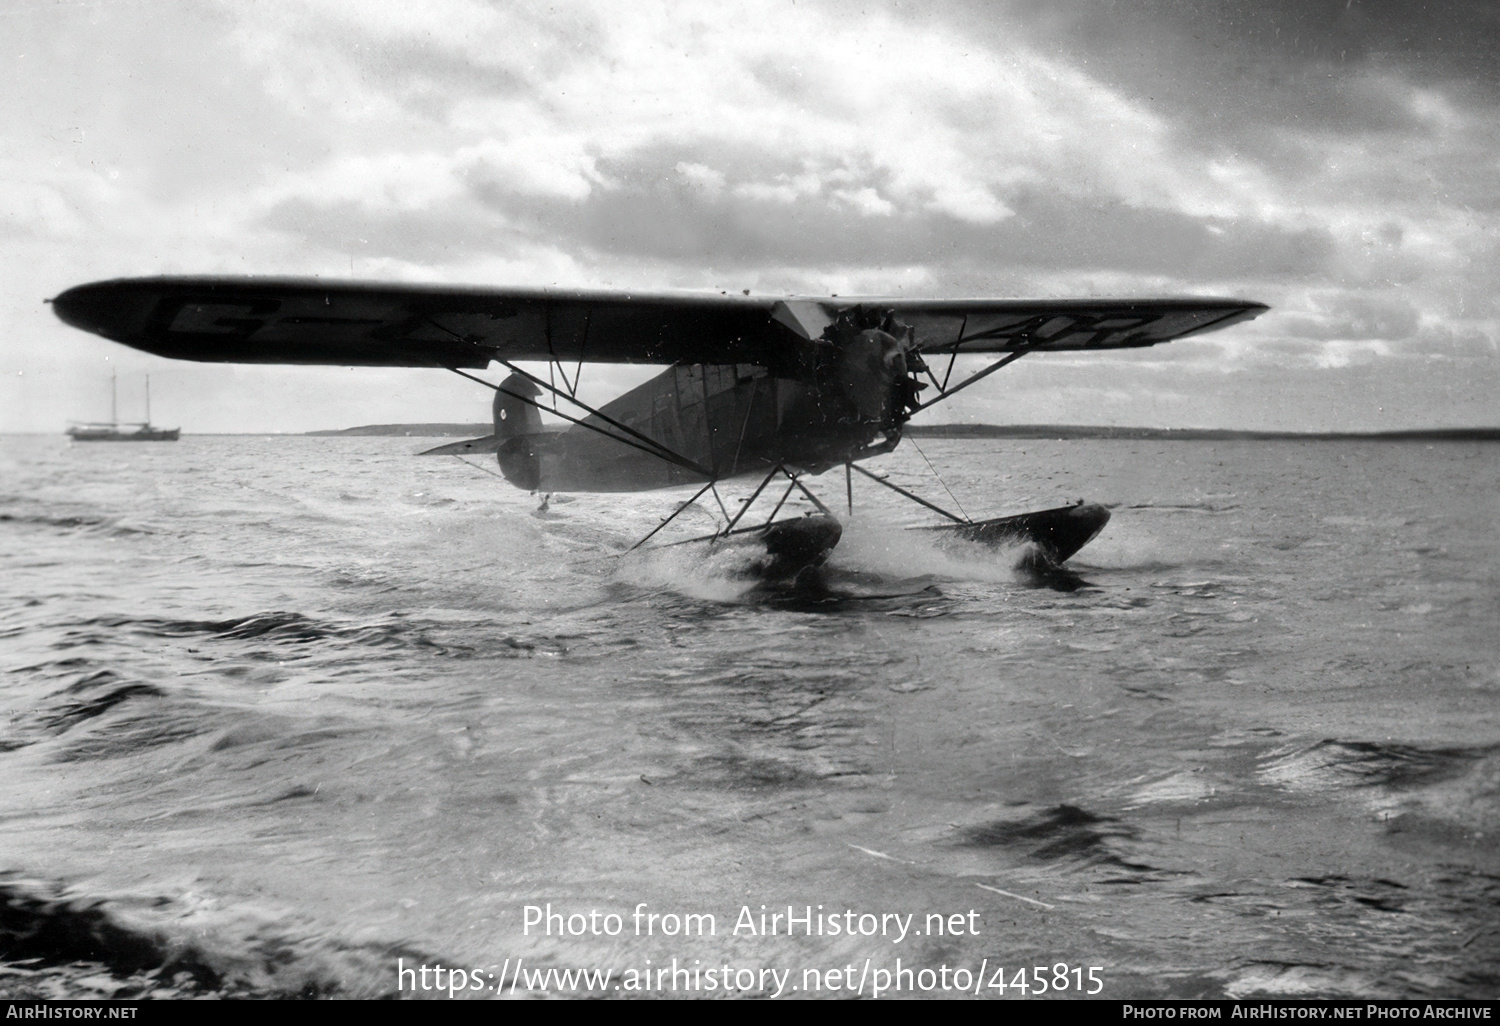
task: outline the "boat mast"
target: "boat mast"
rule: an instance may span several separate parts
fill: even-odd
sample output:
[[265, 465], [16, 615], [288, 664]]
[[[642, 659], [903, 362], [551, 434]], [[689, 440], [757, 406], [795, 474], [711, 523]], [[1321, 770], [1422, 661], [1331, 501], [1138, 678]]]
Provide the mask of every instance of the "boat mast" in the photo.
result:
[[116, 369], [112, 367], [111, 388], [111, 425], [118, 426], [117, 407]]
[[145, 378], [145, 408], [146, 426], [149, 427], [151, 419], [150, 412], [149, 374]]

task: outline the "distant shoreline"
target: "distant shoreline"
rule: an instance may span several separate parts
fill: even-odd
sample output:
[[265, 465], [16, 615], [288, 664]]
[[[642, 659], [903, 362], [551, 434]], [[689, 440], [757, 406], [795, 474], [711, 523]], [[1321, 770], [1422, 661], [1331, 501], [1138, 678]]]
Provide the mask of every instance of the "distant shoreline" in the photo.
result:
[[[1425, 429], [1373, 432], [1289, 432], [1218, 429], [1047, 425], [946, 424], [942, 425], [908, 425], [905, 435], [920, 438], [988, 439], [1037, 439], [1198, 440], [1374, 440], [1397, 441], [1500, 441], [1500, 427]], [[489, 423], [420, 423], [366, 425], [343, 429], [306, 432], [308, 436], [327, 437], [341, 436], [480, 437], [493, 431]]]

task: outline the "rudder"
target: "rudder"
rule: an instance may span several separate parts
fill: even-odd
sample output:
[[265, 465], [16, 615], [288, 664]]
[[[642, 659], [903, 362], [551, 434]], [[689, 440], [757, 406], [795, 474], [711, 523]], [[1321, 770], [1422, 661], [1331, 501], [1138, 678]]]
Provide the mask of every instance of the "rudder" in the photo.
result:
[[502, 382], [494, 397], [493, 410], [494, 433], [498, 440], [497, 460], [504, 477], [515, 486], [530, 491], [539, 490], [541, 481], [541, 462], [534, 439], [544, 431], [538, 408], [517, 396], [533, 398], [541, 394], [540, 388], [524, 377], [513, 373]]

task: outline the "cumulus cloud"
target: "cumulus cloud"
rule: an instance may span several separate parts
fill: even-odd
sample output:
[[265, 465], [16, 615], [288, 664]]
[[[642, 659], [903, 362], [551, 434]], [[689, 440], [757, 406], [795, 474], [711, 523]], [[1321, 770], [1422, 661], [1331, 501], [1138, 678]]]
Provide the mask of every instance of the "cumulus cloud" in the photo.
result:
[[74, 206], [62, 190], [49, 183], [11, 179], [0, 194], [0, 236], [71, 237], [79, 235], [84, 228]]
[[[1003, 192], [1041, 183], [1082, 196], [1102, 191], [1133, 203], [1169, 199], [1168, 127], [1143, 106], [1015, 41], [984, 49], [959, 36], [914, 28], [876, 12], [862, 19], [781, 3], [751, 4], [724, 17], [706, 18], [702, 8], [680, 5], [579, 5], [572, 23], [543, 22], [473, 4], [454, 3], [440, 31], [422, 35], [423, 45], [442, 60], [491, 72], [475, 89], [450, 89], [440, 117], [456, 145], [450, 174], [458, 175], [464, 154], [478, 154], [518, 191], [555, 191], [577, 200], [597, 190], [632, 188], [629, 174], [605, 181], [588, 174], [595, 160], [626, 166], [634, 154], [673, 148], [707, 157], [753, 151], [767, 156], [728, 175], [741, 195], [785, 196], [809, 192], [871, 214], [932, 213], [983, 226], [1009, 216]], [[271, 38], [259, 9], [245, 35], [247, 53], [266, 66], [270, 87], [303, 105], [320, 102], [319, 116], [354, 125], [408, 101], [428, 59], [413, 50], [405, 67], [392, 68], [388, 50], [400, 39], [408, 14], [368, 18], [338, 6], [317, 10], [328, 24]], [[680, 161], [682, 167], [726, 168], [719, 160]], [[1100, 161], [1100, 150], [1131, 159]]]
[[685, 180], [694, 187], [710, 195], [716, 195], [724, 189], [726, 180], [724, 173], [702, 164], [680, 161], [675, 167]]
[[1396, 341], [1408, 338], [1417, 330], [1421, 320], [1420, 313], [1414, 304], [1402, 298], [1343, 293], [1332, 294], [1318, 293], [1309, 296], [1309, 312], [1283, 317], [1282, 327], [1291, 334], [1306, 338], [1351, 341], [1373, 340]]
[[1477, 328], [1436, 323], [1429, 323], [1394, 347], [1395, 351], [1449, 360], [1479, 360], [1494, 361], [1500, 354], [1500, 339]]

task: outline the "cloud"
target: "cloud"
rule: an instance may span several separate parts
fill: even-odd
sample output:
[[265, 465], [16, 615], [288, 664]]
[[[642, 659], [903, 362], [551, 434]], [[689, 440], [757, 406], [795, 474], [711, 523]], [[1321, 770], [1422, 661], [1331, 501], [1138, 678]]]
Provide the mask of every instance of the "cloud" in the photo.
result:
[[1455, 360], [1480, 360], [1495, 361], [1500, 354], [1500, 338], [1476, 328], [1435, 323], [1429, 323], [1394, 347], [1396, 352]]
[[80, 236], [84, 229], [84, 223], [77, 213], [75, 205], [63, 190], [50, 183], [9, 179], [0, 193], [0, 237], [17, 236], [63, 238]]
[[[1434, 91], [1373, 70], [1339, 78], [1341, 90], [1393, 115], [1385, 122], [1349, 115], [1310, 125], [1283, 116], [1273, 151], [1233, 152], [1223, 145], [1236, 131], [1209, 140], [1165, 118], [1157, 107], [1041, 49], [1015, 24], [1000, 23], [984, 42], [934, 23], [915, 26], [879, 9], [853, 22], [837, 9], [752, 3], [712, 18], [700, 7], [577, 5], [561, 20], [453, 1], [432, 30], [412, 31], [412, 12], [383, 7], [369, 20], [334, 4], [294, 21], [297, 30], [269, 36], [258, 20], [252, 50], [299, 103], [324, 102], [319, 117], [354, 126], [399, 109], [434, 76], [443, 83], [443, 106], [407, 115], [415, 141], [382, 158], [392, 180], [410, 160], [438, 196], [467, 191], [502, 218], [567, 236], [600, 254], [699, 256], [717, 266], [780, 257], [782, 263], [866, 258], [873, 265], [940, 258], [1053, 266], [1077, 260], [1093, 268], [1210, 280], [1265, 280], [1338, 271], [1367, 279], [1409, 280], [1441, 250], [1491, 225], [1445, 225], [1434, 238], [1432, 198], [1398, 186], [1374, 226], [1362, 201], [1419, 167], [1461, 178], [1443, 159], [1447, 147], [1474, 129], [1474, 118]], [[326, 182], [356, 183], [363, 177], [333, 163], [289, 187], [308, 203], [346, 203]], [[781, 251], [757, 224], [768, 216], [782, 236]], [[666, 217], [662, 241], [635, 240]], [[389, 194], [393, 183], [370, 180], [368, 195]], [[448, 149], [433, 148], [433, 120]], [[483, 72], [466, 84], [454, 70]], [[878, 231], [857, 217], [880, 219]]]
[[[12, 103], [0, 110], [0, 243], [9, 266], [27, 269], [10, 310], [88, 276], [171, 271], [354, 274], [404, 279], [953, 295], [1233, 294], [1272, 303], [1272, 314], [1201, 343], [1136, 356], [1141, 411], [1182, 411], [1171, 381], [1186, 368], [1258, 384], [1274, 373], [1375, 387], [1357, 368], [1403, 376], [1418, 364], [1462, 390], [1500, 337], [1500, 195], [1492, 186], [1500, 155], [1495, 66], [1493, 5], [1462, 0], [1419, 12], [1392, 4], [1158, 0], [1128, 6], [1064, 0], [904, 5], [884, 0], [517, 4], [228, 0], [142, 7], [28, 7], [13, 13]], [[1078, 392], [1110, 392], [1124, 355], [1068, 364]], [[59, 341], [16, 313], [2, 326], [42, 362]]]
[[1395, 341], [1405, 339], [1415, 333], [1420, 324], [1421, 314], [1412, 303], [1403, 299], [1343, 293], [1339, 294], [1316, 294], [1310, 297], [1312, 310], [1302, 314], [1292, 314], [1282, 318], [1280, 328], [1301, 338], [1350, 341], [1377, 340]]
[[722, 192], [725, 186], [725, 176], [722, 172], [698, 163], [680, 161], [674, 166], [678, 173], [693, 187], [711, 196]]
[[[790, 176], [817, 174], [826, 198], [873, 212], [931, 212], [983, 225], [1009, 215], [1000, 193], [1019, 184], [1048, 181], [1086, 193], [1117, 173], [1097, 159], [1098, 144], [1158, 158], [1164, 127], [1139, 105], [1017, 43], [995, 54], [935, 31], [917, 32], [880, 14], [857, 22], [785, 4], [750, 4], [735, 17], [705, 20], [699, 8], [602, 5], [575, 8], [586, 30], [570, 30], [465, 4], [453, 4], [453, 21], [396, 62], [390, 55], [405, 16], [343, 19], [340, 7], [317, 12], [329, 21], [277, 38], [258, 21], [243, 33], [249, 58], [266, 68], [269, 90], [302, 107], [320, 102], [318, 116], [349, 127], [407, 104], [428, 67], [474, 67], [501, 75], [448, 89], [440, 117], [450, 141], [494, 167], [519, 190], [556, 182], [573, 199], [607, 184], [588, 177], [595, 160], [626, 164], [634, 153], [673, 148], [709, 156], [747, 150], [773, 155], [767, 177], [735, 176], [744, 190], [785, 193]], [[1147, 195], [1164, 174], [1160, 166], [1149, 173], [1128, 172], [1109, 187], [1122, 194]], [[697, 159], [683, 164], [724, 169], [717, 159]], [[569, 49], [580, 37], [589, 41], [579, 54]]]

